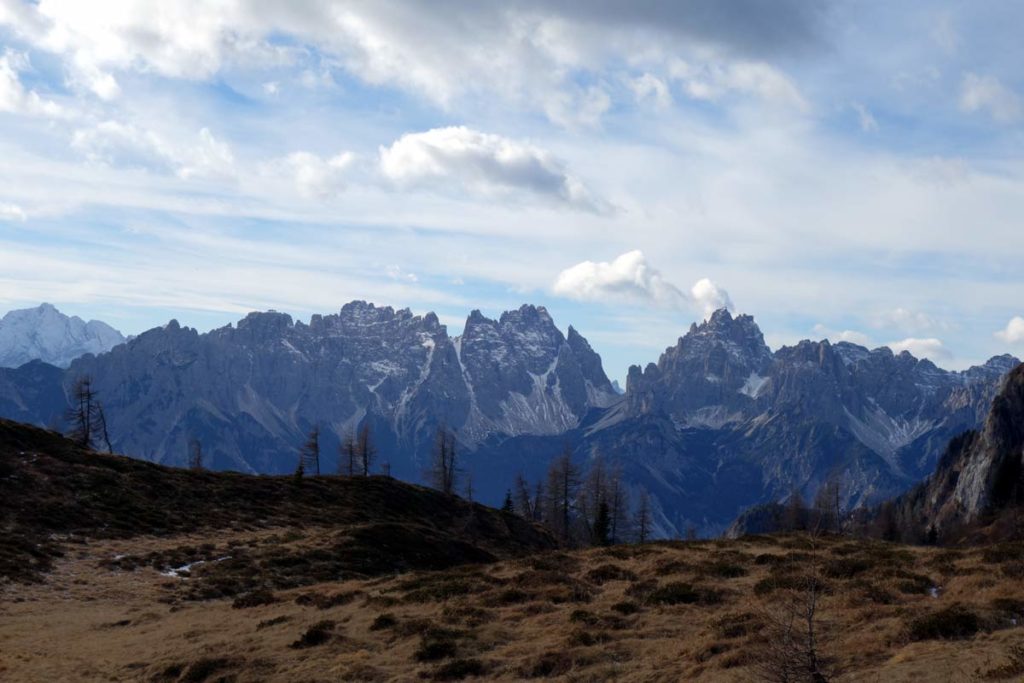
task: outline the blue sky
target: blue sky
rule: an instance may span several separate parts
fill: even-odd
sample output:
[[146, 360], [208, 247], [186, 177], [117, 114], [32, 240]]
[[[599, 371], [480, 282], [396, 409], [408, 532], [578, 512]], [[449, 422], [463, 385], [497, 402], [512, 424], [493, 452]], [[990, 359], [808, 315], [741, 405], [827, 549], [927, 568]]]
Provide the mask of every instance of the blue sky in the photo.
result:
[[102, 319], [131, 334], [174, 318], [202, 330], [232, 322], [248, 311], [275, 308], [305, 318], [355, 299], [437, 313], [455, 334], [474, 307], [492, 316], [525, 302], [545, 304], [563, 329], [574, 324], [603, 356], [609, 375], [621, 379], [630, 363], [645, 364], [718, 304], [754, 315], [773, 347], [807, 338], [843, 339], [909, 350], [947, 367], [963, 367], [1002, 352], [1024, 353], [1024, 162], [1023, 4], [944, 2], [651, 1], [367, 2], [103, 2], [0, 0], [0, 311], [50, 301], [69, 314]]

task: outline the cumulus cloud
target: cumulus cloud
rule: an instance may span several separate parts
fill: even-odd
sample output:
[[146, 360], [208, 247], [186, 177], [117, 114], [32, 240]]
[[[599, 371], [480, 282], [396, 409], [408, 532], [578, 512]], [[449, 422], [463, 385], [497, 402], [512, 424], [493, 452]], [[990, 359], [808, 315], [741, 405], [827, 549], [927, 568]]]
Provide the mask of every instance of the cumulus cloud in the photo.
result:
[[803, 54], [824, 44], [824, 9], [796, 0], [779, 0], [768, 5], [758, 0], [737, 0], [724, 5], [697, 0], [633, 3], [520, 0], [498, 3], [451, 0], [442, 13], [427, 5], [390, 0], [338, 4], [329, 0], [310, 0], [299, 5], [286, 0], [247, 0], [225, 3], [184, 0], [163, 6], [156, 16], [147, 0], [89, 3], [69, 0], [23, 3], [15, 1], [0, 5], [0, 26], [7, 26], [18, 39], [63, 57], [70, 85], [107, 101], [121, 95], [123, 74], [133, 72], [153, 73], [172, 78], [209, 79], [229, 66], [304, 65], [316, 54], [368, 84], [403, 88], [446, 108], [465, 93], [484, 92], [541, 110], [553, 121], [570, 125], [594, 125], [610, 106], [612, 94], [597, 86], [579, 87], [579, 74], [596, 74], [607, 65], [620, 64], [637, 51], [663, 54], [698, 53], [738, 67], [724, 67], [724, 79], [743, 89], [778, 92], [790, 88], [762, 64], [782, 54]]
[[898, 307], [876, 316], [872, 323], [877, 328], [895, 328], [908, 334], [949, 330], [952, 326], [948, 322], [936, 318], [922, 311], [917, 311], [902, 307]]
[[208, 128], [203, 128], [198, 132], [196, 140], [179, 142], [155, 131], [119, 121], [108, 120], [91, 127], [78, 129], [72, 135], [71, 146], [91, 161], [111, 165], [169, 171], [184, 179], [203, 177], [231, 176], [234, 170], [234, 157], [228, 144], [216, 138]]
[[815, 334], [835, 342], [847, 342], [870, 348], [872, 344], [871, 338], [867, 334], [854, 330], [834, 330], [820, 323], [815, 325], [813, 329]]
[[657, 109], [662, 110], [670, 107], [674, 102], [668, 86], [663, 80], [649, 73], [645, 73], [640, 76], [630, 80], [629, 85], [637, 101], [643, 103], [651, 103]]
[[907, 351], [916, 358], [926, 358], [933, 361], [939, 361], [948, 360], [953, 356], [940, 339], [934, 338], [907, 338], [902, 340], [888, 343], [887, 346], [896, 354]]
[[491, 134], [482, 133], [465, 127], [449, 127], [404, 135], [388, 147], [380, 147], [380, 171], [385, 178], [400, 186], [447, 188], [454, 187], [485, 196], [512, 193], [528, 193], [554, 202], [588, 210], [599, 211], [605, 208], [602, 203], [593, 199], [581, 181], [568, 172], [564, 163], [545, 150], [532, 145]]
[[960, 99], [960, 108], [967, 112], [986, 111], [996, 122], [1009, 123], [1019, 120], [1024, 114], [1024, 101], [1014, 92], [1005, 86], [996, 78], [992, 76], [969, 73], [964, 76], [961, 84]]
[[799, 110], [805, 110], [809, 107], [796, 85], [782, 72], [765, 62], [741, 62], [721, 63], [717, 62], [693, 63], [677, 59], [671, 63], [669, 71], [671, 77], [680, 83], [685, 93], [693, 99], [715, 102], [733, 93], [755, 96], [769, 103], [792, 107]]
[[649, 265], [642, 251], [635, 250], [621, 255], [610, 262], [585, 261], [564, 270], [558, 275], [552, 289], [556, 295], [583, 301], [601, 301], [611, 299], [634, 301], [657, 307], [679, 310], [698, 310], [706, 317], [719, 308], [732, 308], [732, 303], [727, 293], [710, 280], [702, 279], [694, 285], [688, 294], [664, 278], [660, 272]]
[[8, 203], [0, 202], [0, 221], [16, 221], [23, 222], [27, 220], [27, 215], [22, 207], [12, 203]]
[[19, 73], [28, 67], [28, 58], [23, 54], [7, 49], [0, 59], [0, 112], [4, 112], [27, 115], [35, 115], [53, 118], [58, 118], [66, 115], [65, 111], [59, 104], [43, 98], [33, 90], [26, 90], [20, 80]]
[[690, 290], [693, 304], [702, 312], [705, 318], [709, 317], [713, 312], [722, 308], [733, 309], [733, 305], [727, 292], [709, 279], [703, 278], [695, 283]]
[[411, 283], [417, 283], [419, 280], [418, 276], [413, 272], [409, 272], [397, 265], [392, 264], [385, 268], [385, 272], [389, 278], [394, 280], [403, 281]]
[[356, 158], [351, 152], [343, 152], [326, 159], [309, 152], [297, 151], [277, 163], [293, 180], [297, 189], [302, 196], [310, 198], [326, 198], [340, 193], [344, 188], [346, 177]]
[[1008, 323], [1004, 329], [995, 333], [995, 336], [1002, 341], [1009, 344], [1024, 344], [1024, 317], [1018, 316], [1014, 316]]
[[857, 114], [860, 127], [865, 132], [877, 132], [879, 128], [877, 121], [869, 109], [865, 105], [855, 102], [850, 105]]

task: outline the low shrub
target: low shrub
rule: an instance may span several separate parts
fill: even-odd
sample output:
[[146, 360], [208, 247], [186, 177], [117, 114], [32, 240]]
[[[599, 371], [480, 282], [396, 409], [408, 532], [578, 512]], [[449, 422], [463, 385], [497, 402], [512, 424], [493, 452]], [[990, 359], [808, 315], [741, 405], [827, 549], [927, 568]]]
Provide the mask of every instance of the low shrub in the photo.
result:
[[623, 615], [632, 615], [642, 610], [637, 603], [629, 601], [622, 601], [612, 605], [611, 609]]
[[237, 597], [232, 603], [232, 607], [236, 609], [241, 609], [250, 608], [272, 604], [278, 601], [271, 591], [264, 589], [258, 589]]
[[455, 656], [457, 649], [457, 632], [445, 629], [434, 628], [427, 631], [421, 635], [421, 642], [414, 654], [414, 658], [419, 662], [435, 661]]
[[666, 605], [687, 604], [699, 604], [708, 605], [717, 604], [722, 601], [721, 593], [713, 589], [703, 588], [695, 588], [688, 583], [672, 582], [656, 588], [647, 595], [647, 602], [654, 604]]
[[289, 646], [294, 649], [302, 649], [321, 645], [329, 641], [333, 636], [333, 630], [335, 626], [335, 622], [330, 620], [324, 620], [314, 624], [307, 629], [300, 638]]
[[722, 561], [716, 561], [704, 564], [701, 568], [701, 571], [705, 576], [725, 579], [738, 578], [748, 575], [748, 570], [743, 566], [734, 562]]
[[600, 565], [590, 571], [586, 575], [586, 579], [591, 582], [600, 585], [610, 581], [636, 581], [637, 575], [632, 571], [613, 564], [608, 563]]
[[942, 610], [914, 618], [908, 624], [909, 639], [916, 641], [936, 639], [951, 640], [967, 639], [976, 634], [982, 627], [981, 620], [977, 614], [958, 604], [954, 604]]
[[377, 616], [371, 624], [369, 628], [372, 631], [376, 631], [390, 629], [397, 625], [398, 621], [394, 615], [390, 613], [382, 613]]
[[572, 670], [574, 663], [572, 655], [565, 651], [549, 651], [541, 655], [533, 661], [520, 669], [520, 675], [529, 678], [550, 678], [567, 674]]
[[478, 677], [486, 675], [490, 668], [487, 663], [475, 658], [468, 659], [455, 659], [442, 665], [430, 673], [430, 680], [441, 681], [450, 681], [461, 680], [470, 677]]
[[860, 557], [843, 557], [831, 560], [825, 563], [821, 571], [826, 577], [838, 579], [849, 579], [868, 570], [872, 567], [872, 563], [867, 559]]

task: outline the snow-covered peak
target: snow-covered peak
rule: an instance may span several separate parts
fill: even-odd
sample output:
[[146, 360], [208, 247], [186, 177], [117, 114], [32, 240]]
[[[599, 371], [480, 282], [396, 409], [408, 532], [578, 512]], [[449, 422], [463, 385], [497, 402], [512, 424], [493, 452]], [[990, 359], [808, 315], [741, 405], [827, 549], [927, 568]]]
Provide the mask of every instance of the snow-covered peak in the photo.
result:
[[39, 360], [62, 367], [67, 367], [72, 360], [87, 353], [101, 354], [126, 341], [122, 334], [103, 322], [92, 320], [86, 322], [76, 316], [66, 316], [49, 303], [44, 303], [37, 307], [10, 311], [0, 321], [0, 367], [17, 367], [32, 360]]

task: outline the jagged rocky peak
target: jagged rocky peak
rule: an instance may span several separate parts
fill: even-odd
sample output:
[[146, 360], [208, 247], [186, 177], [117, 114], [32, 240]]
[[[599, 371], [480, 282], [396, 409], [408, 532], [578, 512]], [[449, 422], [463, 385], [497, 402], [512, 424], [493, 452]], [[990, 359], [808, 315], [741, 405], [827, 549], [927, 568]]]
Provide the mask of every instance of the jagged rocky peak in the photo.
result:
[[970, 518], [1013, 504], [1024, 504], [1024, 365], [1020, 365], [1006, 377], [999, 393], [995, 398], [980, 438], [966, 455], [957, 484], [955, 499]]
[[[272, 310], [263, 312], [251, 312], [236, 324], [239, 332], [248, 332], [256, 336], [279, 336], [294, 326], [293, 319], [287, 314]], [[176, 325], [178, 321], [173, 321]]]
[[757, 397], [764, 388], [772, 361], [772, 353], [765, 343], [762, 332], [750, 315], [734, 316], [725, 308], [715, 311], [705, 322], [692, 324], [688, 332], [662, 354], [657, 364], [649, 364], [643, 372], [637, 367], [630, 368], [627, 384], [627, 395], [631, 411], [637, 413], [664, 410], [680, 422], [705, 425], [732, 421], [744, 404]]
[[600, 356], [592, 348], [587, 340], [574, 329], [571, 325], [568, 329], [567, 342], [581, 368], [585, 378], [592, 383], [595, 389], [610, 396], [617, 396], [621, 394], [617, 389], [617, 385], [609, 380], [604, 370]]
[[460, 359], [467, 385], [473, 388], [471, 419], [463, 433], [471, 435], [498, 431], [509, 434], [532, 433], [559, 433], [575, 426], [590, 408], [611, 405], [617, 398], [596, 354], [584, 338], [571, 328], [568, 338], [560, 332], [545, 307], [526, 304], [517, 309], [505, 312], [496, 320], [488, 318], [476, 309], [468, 316], [463, 334], [457, 341]]
[[1017, 365], [1004, 379], [994, 399], [981, 431], [968, 431], [952, 439], [933, 474], [920, 485], [895, 501], [896, 513], [909, 534], [921, 538], [935, 533], [949, 541], [958, 540], [954, 537], [976, 525], [998, 520], [1005, 514], [1024, 505], [1024, 365]]
[[76, 316], [66, 316], [50, 303], [44, 303], [37, 307], [11, 311], [0, 319], [0, 367], [16, 367], [33, 360], [39, 360], [62, 367], [67, 367], [73, 359], [88, 353], [98, 354], [103, 353], [124, 342], [125, 338], [121, 333], [101, 321], [91, 320], [87, 322]]

